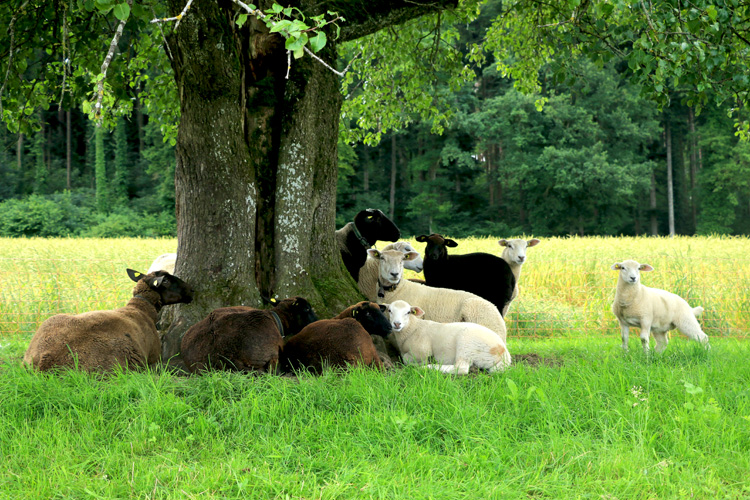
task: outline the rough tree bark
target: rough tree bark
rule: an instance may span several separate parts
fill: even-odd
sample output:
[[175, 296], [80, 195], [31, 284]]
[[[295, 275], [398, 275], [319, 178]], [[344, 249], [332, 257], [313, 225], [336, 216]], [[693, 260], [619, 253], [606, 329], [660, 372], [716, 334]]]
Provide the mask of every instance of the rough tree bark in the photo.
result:
[[[162, 355], [167, 359], [177, 354], [182, 334], [214, 308], [231, 305], [260, 306], [262, 296], [303, 296], [309, 300], [320, 317], [330, 317], [360, 298], [357, 289], [344, 268], [334, 240], [338, 126], [341, 103], [338, 76], [308, 56], [292, 61], [288, 79], [284, 39], [269, 32], [263, 23], [251, 17], [241, 29], [233, 25], [238, 8], [228, 0], [195, 0], [179, 27], [168, 39], [181, 107], [181, 117], [176, 148], [176, 201], [178, 240], [176, 273], [197, 288], [194, 302], [177, 306], [164, 324]], [[318, 55], [335, 68], [336, 44], [363, 36], [435, 10], [455, 6], [457, 0], [301, 0], [277, 2], [298, 7], [308, 16], [333, 11], [345, 18], [339, 38], [328, 32], [328, 44]], [[169, 0], [169, 8], [175, 15], [183, 9], [186, 0]], [[272, 1], [253, 2], [265, 11]]]

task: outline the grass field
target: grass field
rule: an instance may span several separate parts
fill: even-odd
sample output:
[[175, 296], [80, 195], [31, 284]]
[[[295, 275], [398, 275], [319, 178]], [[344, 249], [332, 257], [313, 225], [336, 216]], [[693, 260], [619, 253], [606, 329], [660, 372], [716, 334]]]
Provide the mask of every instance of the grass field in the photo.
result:
[[[511, 310], [508, 346], [518, 362], [503, 374], [453, 377], [412, 367], [383, 373], [361, 370], [310, 377], [246, 376], [224, 373], [185, 378], [168, 372], [118, 373], [105, 377], [73, 372], [54, 376], [29, 372], [19, 362], [36, 325], [54, 312], [116, 307], [126, 302], [132, 288], [123, 268], [145, 270], [155, 255], [175, 249], [175, 240], [0, 240], [0, 499], [75, 498], [211, 499], [228, 498], [288, 499], [411, 498], [462, 499], [571, 498], [622, 499], [659, 498], [750, 498], [750, 362], [748, 284], [750, 243], [747, 238], [653, 239], [547, 239], [529, 251], [520, 297]], [[627, 257], [652, 264], [657, 270], [642, 277], [647, 284], [672, 290], [707, 308], [703, 326], [711, 338], [710, 352], [675, 335], [664, 355], [643, 355], [636, 335], [631, 335], [631, 352], [621, 353], [618, 326], [608, 310], [618, 275], [608, 266]], [[494, 239], [462, 240], [456, 251], [499, 251]]]

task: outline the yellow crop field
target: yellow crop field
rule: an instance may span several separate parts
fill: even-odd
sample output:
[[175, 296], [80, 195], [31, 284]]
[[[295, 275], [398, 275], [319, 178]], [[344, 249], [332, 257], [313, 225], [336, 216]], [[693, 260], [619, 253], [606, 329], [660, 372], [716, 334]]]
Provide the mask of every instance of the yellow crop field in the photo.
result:
[[[509, 337], [580, 337], [594, 335], [610, 335], [619, 338], [619, 328], [610, 308], [617, 281], [617, 273], [609, 268], [613, 263], [630, 258], [653, 266], [655, 271], [642, 274], [643, 284], [669, 290], [687, 299], [691, 305], [705, 307], [701, 322], [707, 335], [744, 338], [750, 335], [750, 260], [744, 257], [750, 253], [750, 239], [743, 237], [678, 237], [674, 238], [620, 237], [573, 237], [569, 238], [541, 238], [541, 244], [528, 250], [520, 282], [520, 296], [512, 305], [507, 320]], [[176, 251], [176, 239], [134, 239], [0, 239], [0, 338], [29, 339], [43, 319], [60, 312], [78, 312], [119, 307], [129, 299], [132, 287], [125, 273], [127, 266], [143, 272], [160, 253]], [[496, 237], [456, 239], [460, 243], [451, 253], [485, 252], [500, 255], [501, 250]], [[493, 279], [477, 270], [476, 280]], [[411, 243], [421, 251], [425, 246], [411, 239]]]

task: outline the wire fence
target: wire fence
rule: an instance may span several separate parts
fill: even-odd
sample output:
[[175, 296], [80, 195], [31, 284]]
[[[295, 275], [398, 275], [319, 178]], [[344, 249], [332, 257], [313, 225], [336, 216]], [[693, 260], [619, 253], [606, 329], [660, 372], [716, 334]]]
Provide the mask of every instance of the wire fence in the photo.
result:
[[[132, 286], [124, 270], [129, 267], [145, 271], [151, 258], [120, 256], [114, 259], [34, 257], [0, 257], [0, 339], [9, 338], [30, 339], [42, 321], [57, 313], [79, 313], [87, 311], [120, 307], [131, 298]], [[509, 338], [534, 338], [612, 336], [619, 338], [620, 332], [619, 324], [610, 309], [618, 277], [597, 259], [593, 264], [584, 259], [542, 259], [525, 269], [521, 279], [521, 293], [512, 305], [506, 321]], [[662, 273], [660, 277], [643, 274], [642, 278], [650, 286], [667, 289], [683, 297], [693, 306], [702, 305], [705, 311], [698, 320], [709, 337], [730, 337], [744, 340], [750, 337], [750, 297], [747, 264], [739, 258], [723, 262], [721, 266], [706, 261], [703, 266], [704, 271], [690, 274], [678, 269]], [[637, 335], [638, 329], [632, 329], [631, 336]]]

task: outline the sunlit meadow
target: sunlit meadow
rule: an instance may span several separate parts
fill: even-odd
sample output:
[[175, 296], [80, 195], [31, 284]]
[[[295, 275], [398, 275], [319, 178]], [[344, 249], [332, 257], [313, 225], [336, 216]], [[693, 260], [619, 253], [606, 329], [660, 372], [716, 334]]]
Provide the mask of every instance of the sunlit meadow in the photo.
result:
[[[221, 373], [187, 377], [161, 369], [139, 373], [119, 372], [106, 377], [74, 372], [53, 375], [34, 373], [20, 365], [23, 352], [37, 325], [52, 314], [118, 307], [127, 302], [133, 286], [125, 274], [126, 266], [144, 271], [156, 255], [176, 249], [176, 240], [0, 239], [0, 499], [76, 498], [210, 499], [229, 498], [288, 499], [410, 498], [471, 499], [564, 498], [629, 499], [652, 498], [750, 498], [750, 356], [748, 291], [750, 239], [714, 238], [547, 238], [529, 251], [521, 280], [521, 295], [510, 309], [508, 345], [517, 362], [505, 373], [453, 377], [415, 367], [381, 373], [364, 369], [295, 378]], [[634, 334], [627, 354], [620, 349], [619, 328], [609, 309], [617, 279], [612, 263], [629, 258], [649, 263], [656, 269], [641, 276], [647, 285], [668, 289], [707, 309], [701, 321], [713, 347], [708, 352], [676, 333], [664, 355], [644, 355]], [[461, 239], [455, 253], [482, 251], [500, 254], [497, 238]]]

